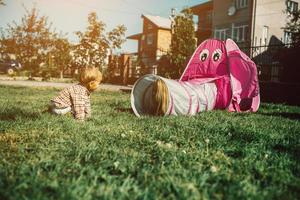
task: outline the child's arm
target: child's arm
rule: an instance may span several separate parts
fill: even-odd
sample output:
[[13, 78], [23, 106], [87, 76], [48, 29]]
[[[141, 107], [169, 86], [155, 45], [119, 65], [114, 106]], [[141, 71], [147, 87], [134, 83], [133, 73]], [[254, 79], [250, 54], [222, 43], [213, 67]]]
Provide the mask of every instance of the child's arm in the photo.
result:
[[87, 103], [86, 101], [85, 113], [85, 117], [86, 119], [91, 117], [91, 108], [90, 99], [88, 99]]
[[74, 115], [75, 119], [80, 121], [84, 121], [85, 117], [85, 108], [84, 104], [80, 105], [79, 104], [75, 105], [74, 103]]
[[84, 121], [85, 117], [85, 110], [86, 104], [85, 100], [82, 96], [77, 94], [78, 95], [74, 95], [72, 98], [74, 108], [74, 112], [73, 114], [75, 119], [77, 120]]

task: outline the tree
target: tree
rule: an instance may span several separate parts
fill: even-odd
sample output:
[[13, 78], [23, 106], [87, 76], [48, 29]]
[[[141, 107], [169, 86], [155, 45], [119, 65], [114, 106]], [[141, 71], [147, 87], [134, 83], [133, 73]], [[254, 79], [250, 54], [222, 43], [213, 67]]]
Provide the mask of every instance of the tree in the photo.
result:
[[78, 65], [83, 67], [88, 66], [93, 66], [101, 68], [103, 67], [108, 54], [109, 49], [112, 52], [115, 48], [120, 48], [122, 43], [125, 42], [124, 37], [126, 29], [123, 25], [118, 26], [111, 31], [105, 34], [105, 23], [99, 20], [95, 12], [93, 12], [88, 15], [88, 22], [89, 24], [86, 31], [84, 32], [77, 31], [76, 34], [78, 37], [80, 42], [75, 48], [75, 53], [76, 61]]
[[0, 5], [5, 5], [4, 1], [2, 0], [0, 0]]
[[[285, 27], [284, 26], [285, 31], [291, 34], [291, 37], [292, 41], [295, 45], [299, 45], [300, 41], [300, 10], [292, 10], [288, 5], [286, 12], [288, 16], [287, 17], [287, 23]], [[288, 1], [285, 2], [288, 4]]]
[[38, 70], [39, 64], [46, 61], [46, 56], [51, 46], [51, 41], [55, 34], [56, 33], [51, 32], [51, 24], [49, 24], [46, 16], [39, 16], [37, 9], [33, 8], [30, 12], [26, 9], [26, 13], [21, 20], [21, 24], [17, 24], [15, 21], [11, 24], [8, 24], [5, 34], [2, 30], [1, 41], [2, 53], [8, 53], [15, 54], [18, 60], [21, 62], [25, 69], [32, 71]]
[[169, 54], [170, 62], [173, 66], [172, 67], [170, 75], [179, 77], [180, 75], [183, 71], [186, 64], [188, 60], [192, 55], [196, 47], [195, 31], [194, 29], [193, 16], [191, 10], [187, 9], [185, 9], [178, 15], [174, 18], [172, 30], [172, 36], [170, 50]]
[[48, 58], [53, 60], [52, 67], [53, 67], [60, 72], [60, 78], [63, 78], [63, 74], [65, 70], [71, 67], [72, 58], [71, 53], [71, 51], [72, 47], [67, 38], [60, 36], [61, 37], [56, 37], [53, 41], [53, 48], [48, 55], [50, 57]]
[[125, 33], [126, 29], [127, 28], [123, 25], [118, 25], [118, 26], [113, 29], [113, 30], [108, 33], [108, 38], [110, 50], [113, 51], [115, 49], [120, 49], [122, 44], [126, 41], [124, 38]]
[[158, 61], [158, 67], [157, 74], [164, 77], [169, 78], [178, 78], [178, 70], [174, 71], [174, 65], [172, 65], [171, 61], [170, 56], [171, 55], [167, 54], [162, 56], [161, 57]]

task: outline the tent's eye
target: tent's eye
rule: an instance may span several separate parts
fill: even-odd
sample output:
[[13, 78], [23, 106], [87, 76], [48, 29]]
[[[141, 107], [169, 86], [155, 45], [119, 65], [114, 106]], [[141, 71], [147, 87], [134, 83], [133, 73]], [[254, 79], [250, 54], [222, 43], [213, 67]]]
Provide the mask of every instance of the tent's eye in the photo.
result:
[[212, 57], [214, 62], [215, 62], [221, 59], [222, 55], [222, 51], [220, 49], [216, 49], [213, 53]]
[[208, 49], [204, 49], [200, 54], [200, 60], [203, 62], [208, 58], [209, 54], [209, 53]]

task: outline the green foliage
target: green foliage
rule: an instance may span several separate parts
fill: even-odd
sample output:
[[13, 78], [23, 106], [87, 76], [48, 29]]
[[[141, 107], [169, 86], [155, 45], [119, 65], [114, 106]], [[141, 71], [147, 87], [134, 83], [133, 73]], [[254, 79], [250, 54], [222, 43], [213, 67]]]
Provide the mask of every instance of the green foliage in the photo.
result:
[[[34, 8], [30, 11], [26, 10], [26, 14], [22, 17], [21, 24], [13, 23], [8, 25], [6, 32], [2, 31], [2, 36], [0, 41], [1, 45], [1, 53], [4, 54], [10, 53], [16, 55], [17, 60], [21, 62], [25, 69], [31, 71], [30, 75], [35, 75], [44, 74], [44, 78], [48, 79], [51, 77], [45, 77], [54, 73], [46, 73], [46, 71], [51, 71], [56, 70], [57, 72], [62, 74], [64, 70], [70, 66], [72, 58], [70, 53], [71, 51], [71, 46], [67, 38], [61, 32], [60, 36], [51, 30], [51, 23], [49, 24], [46, 16], [39, 16], [38, 9]], [[39, 67], [44, 63], [44, 69]], [[45, 69], [46, 67], [50, 69]]]
[[174, 70], [174, 64], [173, 66], [171, 62], [170, 55], [168, 54], [166, 55], [164, 55], [159, 59], [158, 64], [158, 70], [157, 74], [161, 76], [174, 79], [178, 78], [178, 70]]
[[[105, 25], [103, 21], [98, 20], [96, 13], [90, 13], [88, 17], [89, 24], [85, 32], [76, 31], [76, 34], [79, 38], [79, 44], [71, 45], [65, 35], [61, 34], [59, 35], [55, 32], [51, 30], [51, 22], [49, 25], [47, 16], [39, 16], [38, 9], [34, 8], [29, 12], [26, 8], [26, 14], [22, 17], [20, 25], [14, 22], [8, 26], [5, 30], [1, 29], [0, 46], [0, 54], [12, 54], [16, 55], [17, 59], [21, 62], [25, 69], [30, 71], [31, 75], [43, 73], [54, 69], [59, 72], [61, 77], [66, 69], [71, 67], [75, 70], [81, 67], [90, 66], [103, 67], [106, 58], [109, 50], [112, 51], [116, 49], [119, 49], [124, 42], [124, 37], [126, 29], [124, 25], [116, 26], [114, 29], [107, 33], [105, 31]], [[52, 69], [41, 69], [39, 66], [43, 64]]]
[[71, 67], [72, 62], [72, 58], [71, 54], [72, 46], [69, 42], [67, 38], [60, 36], [62, 37], [57, 37], [53, 39], [53, 47], [51, 51], [50, 51], [48, 55], [49, 57], [53, 58], [53, 63], [48, 63], [48, 67], [53, 67], [58, 71], [60, 72], [60, 78], [63, 78], [63, 72], [67, 69]]
[[2, 32], [1, 41], [1, 53], [11, 53], [16, 55], [17, 59], [21, 62], [25, 69], [34, 70], [38, 70], [39, 64], [46, 61], [46, 53], [48, 50], [51, 43], [51, 39], [55, 34], [50, 29], [51, 25], [49, 25], [48, 20], [46, 16], [39, 16], [38, 9], [34, 8], [30, 11], [26, 9], [26, 14], [22, 17], [20, 25], [15, 22], [12, 23], [7, 25], [6, 32]]
[[116, 79], [115, 74], [115, 73], [119, 66], [119, 56], [115, 55], [111, 55], [110, 54], [109, 59], [108, 65], [105, 71], [103, 70], [102, 69], [103, 75], [103, 81], [105, 82], [112, 83], [116, 83], [114, 79]]
[[[300, 10], [294, 11], [288, 8], [287, 8], [286, 12], [288, 15], [287, 19], [287, 23], [285, 27], [284, 26], [285, 31], [286, 31], [292, 34], [292, 42], [293, 42], [295, 46], [299, 46], [300, 42]], [[286, 0], [286, 4], [288, 1], [289, 0]]]
[[181, 11], [181, 14], [180, 14], [175, 17], [173, 26], [172, 31], [172, 36], [170, 50], [170, 60], [173, 65], [174, 65], [172, 70], [177, 72], [179, 76], [183, 71], [186, 65], [188, 60], [192, 55], [196, 47], [195, 33], [192, 12], [188, 9]]
[[148, 117], [138, 118], [133, 115], [130, 108], [129, 95], [117, 92], [97, 91], [92, 94], [92, 119], [84, 123], [78, 123], [69, 116], [55, 116], [44, 112], [50, 98], [57, 94], [60, 90], [48, 88], [16, 88], [0, 86], [1, 95], [10, 98], [0, 98], [0, 199], [141, 199], [300, 199], [300, 181], [300, 108], [282, 105], [262, 104], [258, 113], [230, 113], [226, 111], [215, 111], [202, 113], [194, 117]]
[[108, 51], [116, 48], [120, 48], [122, 43], [125, 42], [124, 37], [126, 29], [124, 25], [118, 26], [111, 31], [105, 34], [105, 23], [98, 19], [96, 12], [91, 12], [88, 17], [88, 22], [89, 24], [86, 31], [82, 32], [78, 31], [76, 34], [81, 42], [75, 47], [75, 53], [76, 61], [77, 65], [81, 67], [88, 66], [94, 66], [100, 68], [104, 66], [105, 58], [107, 57]]
[[124, 25], [119, 25], [112, 30], [113, 31], [108, 32], [108, 37], [107, 35], [108, 40], [110, 43], [109, 45], [111, 49], [120, 49], [122, 44], [127, 40], [124, 39], [124, 35], [127, 29], [126, 28]]
[[42, 68], [37, 75], [38, 76], [42, 77], [42, 81], [48, 81], [52, 79], [50, 78], [59, 77], [59, 73], [56, 68], [50, 67], [44, 67], [46, 68]]

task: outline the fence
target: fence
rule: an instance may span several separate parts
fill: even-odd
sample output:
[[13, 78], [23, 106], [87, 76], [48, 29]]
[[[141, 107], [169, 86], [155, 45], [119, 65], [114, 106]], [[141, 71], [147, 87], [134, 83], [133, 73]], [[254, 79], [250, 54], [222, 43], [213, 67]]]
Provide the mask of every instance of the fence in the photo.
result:
[[292, 44], [290, 43], [286, 44], [282, 43], [280, 44], [260, 45], [256, 46], [244, 47], [240, 49], [245, 52], [256, 64], [258, 69], [259, 75], [259, 79], [262, 81], [280, 82], [283, 69], [283, 65], [280, 61], [280, 57], [285, 49], [291, 46]]
[[[274, 82], [280, 82], [283, 69], [282, 63], [280, 61], [280, 56], [284, 50], [292, 45], [291, 43], [287, 44], [281, 42], [273, 44], [266, 45], [262, 45], [241, 47], [241, 50], [245, 52], [256, 64], [258, 68], [259, 76], [259, 81]], [[119, 65], [116, 75], [122, 74], [122, 68], [127, 68], [127, 73], [128, 79], [132, 82], [141, 76], [148, 73], [157, 74], [159, 65], [158, 64], [160, 59], [162, 58], [163, 54], [156, 56], [146, 56], [144, 55], [139, 57], [137, 54], [129, 54], [130, 61], [126, 62], [128, 66]]]
[[[285, 103], [295, 105], [300, 105], [300, 97], [294, 95], [300, 93], [300, 83], [281, 83], [284, 66], [280, 61], [280, 57], [292, 44], [282, 44], [262, 45], [241, 47], [241, 50], [245, 52], [256, 64], [258, 68], [260, 84], [260, 91], [262, 102]], [[118, 73], [117, 73], [120, 79], [118, 83], [128, 84], [132, 84], [141, 76], [148, 73], [152, 73], [157, 74], [159, 66], [158, 65], [159, 61], [163, 56], [146, 56], [140, 57], [136, 54], [130, 54], [128, 62], [122, 62], [127, 64], [125, 65], [119, 65]]]
[[291, 43], [276, 43], [278, 44], [265, 45], [261, 45], [242, 48], [243, 51], [249, 55], [252, 60], [256, 63], [258, 70], [259, 74], [260, 86], [260, 90], [261, 98], [263, 102], [279, 103], [283, 103], [291, 105], [296, 105], [300, 106], [300, 96], [294, 95], [300, 93], [300, 78], [296, 83], [294, 78], [294, 81], [290, 82], [286, 82], [287, 80], [292, 81], [291, 72], [291, 68], [284, 68], [291, 64], [282, 60], [281, 56], [283, 56], [287, 52], [286, 50], [290, 47], [295, 45]]
[[110, 70], [114, 78], [110, 80], [115, 82], [114, 83], [132, 84], [140, 77], [146, 74], [157, 74], [158, 72], [158, 62], [163, 55], [155, 56], [144, 56], [140, 57], [136, 54], [129, 54], [125, 55], [123, 54], [120, 56], [114, 56], [109, 58], [109, 62], [108, 66], [112, 66], [107, 70]]

